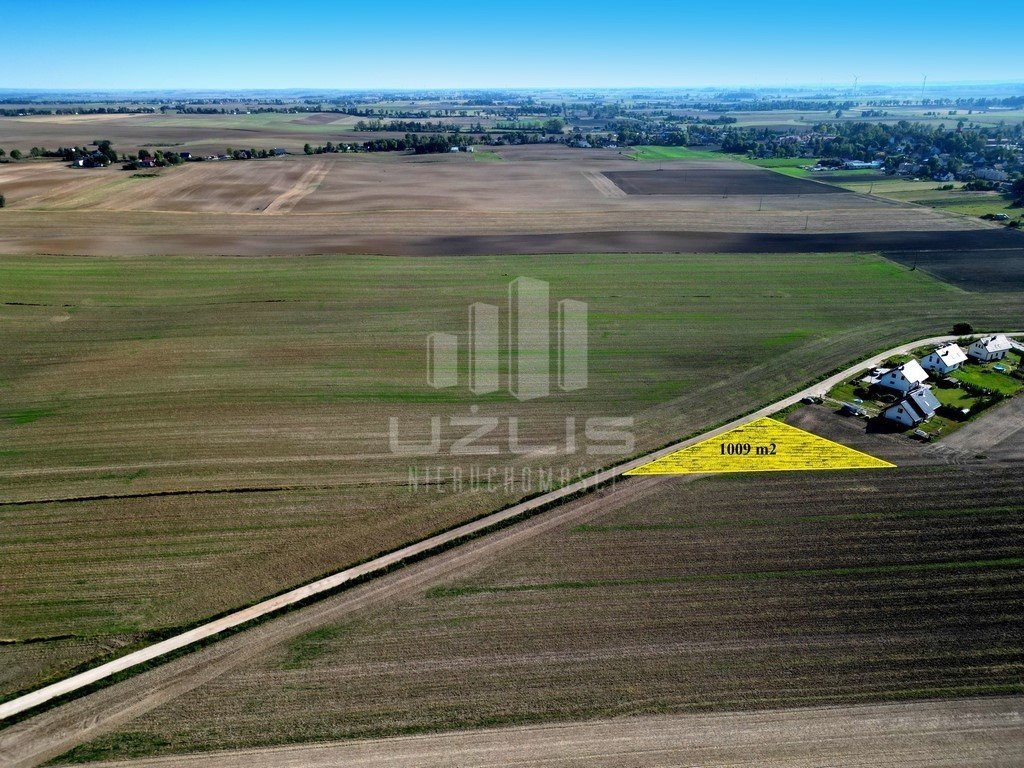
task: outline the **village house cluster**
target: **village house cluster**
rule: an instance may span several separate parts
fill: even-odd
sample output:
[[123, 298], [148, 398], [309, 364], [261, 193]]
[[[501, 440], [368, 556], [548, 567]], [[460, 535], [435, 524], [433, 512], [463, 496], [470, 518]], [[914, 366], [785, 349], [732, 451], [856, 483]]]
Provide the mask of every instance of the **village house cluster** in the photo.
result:
[[1020, 346], [1001, 333], [976, 339], [965, 350], [956, 343], [949, 343], [938, 347], [920, 360], [913, 359], [891, 368], [876, 368], [860, 380], [864, 385], [884, 392], [891, 397], [895, 396], [895, 401], [881, 412], [882, 418], [908, 428], [917, 426], [930, 419], [942, 405], [928, 382], [931, 376], [941, 381], [970, 361], [981, 363], [986, 363], [1003, 360], [1009, 351]]

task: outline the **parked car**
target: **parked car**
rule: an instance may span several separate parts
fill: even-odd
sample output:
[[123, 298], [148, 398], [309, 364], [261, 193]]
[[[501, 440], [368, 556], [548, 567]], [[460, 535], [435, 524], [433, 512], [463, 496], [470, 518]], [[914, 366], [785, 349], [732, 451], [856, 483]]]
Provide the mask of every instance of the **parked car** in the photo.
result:
[[840, 409], [840, 414], [846, 416], [862, 416], [866, 415], [865, 411], [858, 406], [849, 402], [843, 403]]

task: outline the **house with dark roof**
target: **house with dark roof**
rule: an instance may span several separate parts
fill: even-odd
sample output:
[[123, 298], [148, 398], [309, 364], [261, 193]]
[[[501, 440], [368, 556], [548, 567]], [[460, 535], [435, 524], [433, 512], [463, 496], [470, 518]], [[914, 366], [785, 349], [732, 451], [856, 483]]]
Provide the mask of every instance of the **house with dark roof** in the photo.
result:
[[907, 427], [915, 426], [931, 418], [939, 407], [940, 403], [931, 390], [929, 386], [925, 385], [917, 388], [908, 393], [904, 399], [886, 409], [882, 414], [884, 418]]

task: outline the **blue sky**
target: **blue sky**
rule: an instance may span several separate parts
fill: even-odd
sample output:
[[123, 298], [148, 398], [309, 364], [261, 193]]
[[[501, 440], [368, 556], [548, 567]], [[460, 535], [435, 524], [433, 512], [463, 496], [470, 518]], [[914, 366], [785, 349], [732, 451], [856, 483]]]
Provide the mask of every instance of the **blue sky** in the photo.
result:
[[857, 74], [862, 82], [919, 82], [926, 72], [930, 81], [1024, 80], [1024, 60], [1014, 23], [996, 18], [1011, 7], [939, 2], [720, 2], [572, 3], [525, 0], [508, 3], [415, 3], [400, 1], [356, 4], [316, 1], [288, 4], [214, 0], [157, 4], [110, 1], [95, 5], [42, 0], [5, 19], [0, 88], [258, 88], [613, 87], [650, 86], [846, 84]]

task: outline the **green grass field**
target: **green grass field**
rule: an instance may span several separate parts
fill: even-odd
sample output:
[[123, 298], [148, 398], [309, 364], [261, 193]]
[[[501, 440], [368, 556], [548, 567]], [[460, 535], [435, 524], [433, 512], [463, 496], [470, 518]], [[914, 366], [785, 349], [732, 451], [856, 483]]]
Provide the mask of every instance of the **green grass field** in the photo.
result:
[[980, 399], [959, 388], [950, 388], [932, 387], [933, 393], [940, 403], [958, 409], [972, 409]]
[[724, 153], [716, 150], [706, 150], [683, 147], [655, 146], [637, 146], [632, 149], [630, 156], [639, 161], [690, 160], [732, 160], [774, 170], [782, 174], [803, 178], [818, 178], [819, 176], [803, 170], [800, 166], [814, 164], [815, 160], [811, 158], [750, 158], [745, 155]]
[[[1014, 361], [1011, 359], [1003, 361], [983, 364], [967, 364], [951, 374], [957, 380], [1007, 396], [1012, 396], [1024, 389], [1024, 382], [1010, 375], [1015, 368]], [[1000, 365], [1004, 368], [1003, 372], [995, 370], [995, 365]]]
[[964, 190], [962, 183], [954, 183], [954, 188], [950, 190], [940, 189], [945, 184], [931, 180], [915, 181], [905, 177], [896, 177], [858, 181], [845, 180], [830, 182], [828, 175], [819, 175], [819, 179], [864, 194], [871, 194], [904, 202], [908, 202], [973, 217], [979, 217], [987, 213], [1008, 215], [1011, 219], [1021, 216], [1021, 209], [1012, 207], [1010, 198], [995, 192], [977, 192]]
[[652, 146], [637, 146], [632, 148], [632, 158], [641, 161], [672, 160], [680, 159], [705, 160], [739, 159], [738, 156], [729, 155], [719, 151], [694, 149], [686, 147]]
[[[1023, 210], [1012, 206], [1010, 197], [994, 192], [965, 192], [959, 182], [952, 191], [939, 189], [943, 184], [929, 180], [917, 181], [904, 177], [876, 178], [879, 172], [871, 170], [841, 171], [842, 179], [833, 180], [831, 174], [806, 171], [799, 166], [814, 165], [814, 158], [768, 158], [760, 159], [708, 150], [699, 150], [682, 147], [640, 146], [633, 148], [631, 158], [642, 161], [657, 161], [683, 159], [700, 160], [729, 159], [769, 169], [788, 176], [812, 179], [842, 187], [853, 191], [922, 205], [967, 216], [979, 217], [985, 214], [1006, 214], [1012, 219], [1021, 217]], [[855, 179], [859, 175], [866, 177], [863, 181]]]
[[[0, 564], [2, 637], [19, 642], [0, 646], [0, 695], [11, 693], [109, 651], [266, 596], [518, 499], [527, 491], [408, 493], [408, 474], [423, 462], [391, 455], [387, 434], [390, 417], [397, 418], [404, 441], [428, 437], [430, 419], [466, 415], [474, 404], [497, 417], [519, 416], [528, 443], [564, 441], [565, 417], [634, 416], [637, 452], [746, 412], [860, 355], [967, 320], [980, 328], [1002, 326], [1009, 311], [1006, 298], [967, 294], [873, 255], [592, 255], [414, 259], [353, 257], [239, 258], [108, 258], [0, 257], [0, 378]], [[553, 298], [574, 298], [589, 303], [589, 387], [521, 404], [505, 392], [475, 398], [465, 386], [433, 390], [426, 382], [425, 339], [435, 330], [465, 335], [469, 302], [505, 303], [507, 282], [520, 274], [550, 281]], [[513, 467], [595, 468], [616, 458], [579, 453], [548, 458], [498, 457]]]

